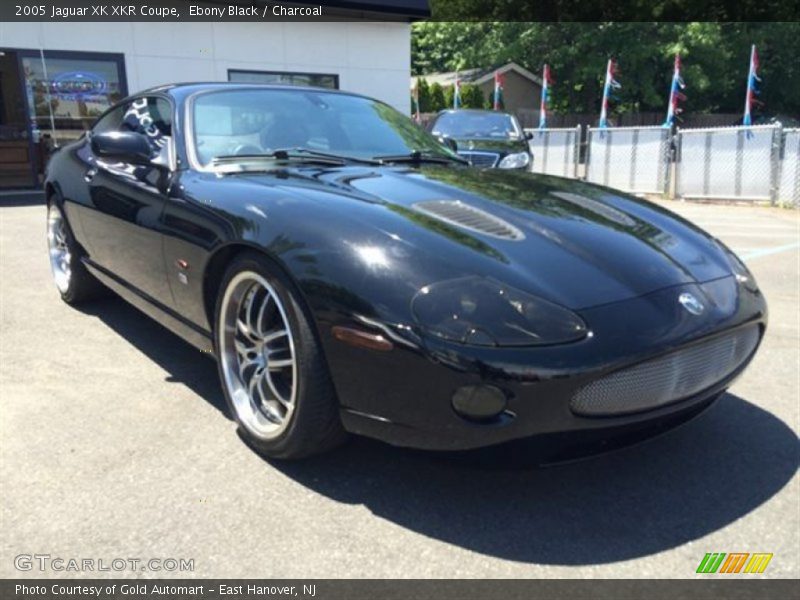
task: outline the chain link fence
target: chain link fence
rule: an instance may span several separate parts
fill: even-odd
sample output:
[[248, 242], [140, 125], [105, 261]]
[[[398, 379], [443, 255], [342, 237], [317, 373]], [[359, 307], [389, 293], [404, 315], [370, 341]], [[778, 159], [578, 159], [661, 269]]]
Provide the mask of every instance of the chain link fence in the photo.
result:
[[534, 158], [531, 169], [532, 172], [573, 178], [577, 177], [577, 172], [581, 134], [581, 127], [571, 128], [535, 129], [524, 130], [532, 135], [529, 141], [529, 148]]
[[778, 203], [785, 206], [800, 207], [800, 129], [785, 129], [783, 133], [783, 137], [780, 154], [779, 181], [777, 199]]
[[588, 152], [586, 174], [586, 180], [632, 193], [664, 194], [668, 191], [669, 177], [670, 146], [671, 138], [669, 129], [660, 127], [632, 127], [628, 128], [596, 129], [589, 128], [587, 138]]
[[[673, 135], [668, 127], [618, 127], [606, 129], [586, 128], [584, 143], [581, 127], [525, 130], [533, 135], [528, 144], [534, 158], [531, 170], [535, 172], [582, 179], [631, 193], [667, 195], [687, 199], [706, 199], [736, 201], [758, 201], [800, 207], [800, 129], [785, 129], [779, 124], [765, 126], [680, 129]], [[585, 159], [581, 161], [583, 143]]]
[[774, 202], [777, 188], [778, 160], [781, 135], [781, 125], [679, 130], [676, 137], [678, 157], [676, 168], [676, 195], [681, 198], [720, 199]]

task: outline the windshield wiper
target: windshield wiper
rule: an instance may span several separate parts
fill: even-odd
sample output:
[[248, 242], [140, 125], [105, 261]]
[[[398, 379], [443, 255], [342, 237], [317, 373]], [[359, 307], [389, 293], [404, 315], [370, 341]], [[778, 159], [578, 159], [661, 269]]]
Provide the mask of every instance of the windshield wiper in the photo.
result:
[[380, 161], [364, 158], [360, 158], [344, 155], [323, 152], [301, 147], [295, 148], [280, 149], [267, 153], [242, 154], [217, 156], [212, 159], [213, 164], [235, 163], [236, 162], [256, 160], [296, 160], [310, 162], [320, 162], [328, 164], [343, 165], [351, 162], [374, 165], [380, 165]]
[[446, 164], [454, 162], [465, 164], [469, 164], [469, 162], [461, 157], [449, 156], [416, 150], [408, 154], [398, 155], [386, 155], [372, 157], [381, 163], [413, 163], [417, 164], [428, 163], [435, 163]]
[[276, 155], [286, 156], [288, 158], [300, 158], [295, 155], [300, 154], [323, 159], [340, 160], [340, 161], [374, 165], [380, 165], [379, 161], [367, 158], [362, 158], [338, 154], [319, 151], [303, 147], [295, 147], [297, 148], [281, 149], [272, 152]]

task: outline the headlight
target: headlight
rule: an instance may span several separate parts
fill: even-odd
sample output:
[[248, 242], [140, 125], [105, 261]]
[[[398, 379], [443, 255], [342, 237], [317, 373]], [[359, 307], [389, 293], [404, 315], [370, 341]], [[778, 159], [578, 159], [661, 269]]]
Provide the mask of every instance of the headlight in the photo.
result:
[[570, 342], [584, 338], [589, 330], [583, 320], [572, 311], [489, 278], [472, 276], [436, 283], [422, 288], [412, 300], [412, 311], [418, 324], [429, 333], [450, 341], [479, 346], [525, 346], [555, 344]]
[[758, 291], [758, 286], [753, 275], [741, 260], [725, 245], [718, 240], [716, 240], [725, 253], [734, 275], [740, 284], [747, 289], [754, 292]]
[[748, 289], [756, 291], [758, 287], [753, 276], [741, 260], [734, 253], [728, 253], [728, 258], [735, 276], [738, 282]]
[[530, 155], [526, 152], [521, 152], [519, 153], [509, 154], [500, 161], [498, 168], [507, 169], [513, 169], [526, 167], [530, 162]]

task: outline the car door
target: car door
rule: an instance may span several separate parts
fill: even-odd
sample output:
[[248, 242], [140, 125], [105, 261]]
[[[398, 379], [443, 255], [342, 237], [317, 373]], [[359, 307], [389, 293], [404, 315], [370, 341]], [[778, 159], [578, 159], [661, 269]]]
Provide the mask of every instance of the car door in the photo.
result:
[[81, 218], [91, 250], [90, 260], [139, 293], [165, 306], [172, 307], [174, 303], [166, 277], [163, 254], [162, 216], [167, 198], [171, 176], [169, 168], [172, 139], [172, 110], [170, 101], [160, 96], [146, 96], [135, 99], [123, 106], [117, 118], [106, 124], [103, 130], [133, 131], [146, 136], [152, 148], [153, 164], [138, 165], [115, 161], [93, 156], [84, 175], [88, 188], [89, 205]]

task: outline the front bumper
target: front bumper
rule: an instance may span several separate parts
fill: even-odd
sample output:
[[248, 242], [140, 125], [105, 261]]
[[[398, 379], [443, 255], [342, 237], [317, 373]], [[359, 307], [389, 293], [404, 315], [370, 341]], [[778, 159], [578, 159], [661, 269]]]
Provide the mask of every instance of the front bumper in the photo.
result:
[[[763, 295], [735, 286], [734, 279], [729, 280], [670, 288], [637, 298], [579, 312], [592, 329], [592, 336], [576, 343], [547, 347], [507, 348], [475, 348], [429, 339], [417, 347], [397, 345], [392, 352], [378, 353], [339, 344], [327, 353], [342, 408], [342, 420], [347, 430], [398, 445], [433, 450], [466, 450], [532, 438], [558, 441], [558, 446], [604, 445], [612, 440], [682, 422], [712, 403], [748, 365], [766, 328], [767, 310]], [[755, 328], [758, 337], [754, 348], [737, 368], [690, 396], [646, 410], [608, 416], [578, 415], [570, 403], [581, 389], [618, 371], [749, 328]], [[489, 384], [502, 388], [508, 398], [507, 414], [489, 422], [477, 423], [462, 418], [452, 409], [451, 397], [461, 386]], [[676, 300], [679, 294], [688, 291], [709, 300], [709, 309], [700, 317], [687, 313]]]

